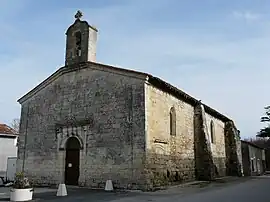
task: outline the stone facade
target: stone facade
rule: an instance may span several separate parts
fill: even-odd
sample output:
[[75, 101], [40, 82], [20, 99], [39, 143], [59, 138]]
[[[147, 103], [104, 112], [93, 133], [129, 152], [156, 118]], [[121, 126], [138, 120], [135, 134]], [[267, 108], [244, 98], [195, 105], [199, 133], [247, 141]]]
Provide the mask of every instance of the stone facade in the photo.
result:
[[98, 30], [95, 28], [89, 25], [87, 21], [82, 21], [78, 18], [68, 29], [66, 33], [66, 48], [65, 65], [70, 65], [82, 62], [89, 61], [95, 62], [96, 60], [96, 52], [97, 34]]
[[[85, 186], [104, 186], [104, 182], [110, 178], [117, 184], [125, 186], [132, 180], [140, 184], [140, 180], [145, 180], [141, 175], [145, 144], [144, 128], [145, 124], [144, 113], [144, 82], [140, 79], [122, 75], [116, 72], [108, 72], [97, 70], [86, 65], [86, 67], [81, 66], [80, 69], [66, 73], [57, 78], [22, 104], [20, 145], [19, 145], [18, 168], [22, 167], [23, 161], [24, 147], [26, 146], [26, 156], [24, 169], [28, 176], [37, 183], [46, 184], [56, 184], [60, 182], [64, 165], [65, 151], [59, 151], [59, 149], [63, 149], [68, 136], [72, 136], [72, 132], [79, 138], [82, 148], [80, 154], [80, 173], [79, 184]], [[26, 132], [28, 137], [26, 145], [24, 141]]]
[[196, 167], [195, 165], [196, 171], [196, 175], [199, 180], [213, 180], [215, 177], [215, 167], [212, 153], [211, 142], [210, 135], [209, 137], [208, 125], [206, 121], [206, 117], [204, 108], [202, 104], [198, 103], [195, 108], [194, 121], [194, 130], [196, 135], [195, 137], [194, 148]]
[[215, 176], [218, 177], [225, 176], [226, 174], [226, 157], [225, 144], [224, 131], [225, 123], [219, 119], [215, 118], [215, 117], [210, 115], [206, 113], [206, 122], [210, 139], [211, 139], [211, 121], [213, 125], [213, 139], [212, 143], [210, 140], [210, 146], [213, 159], [213, 161], [215, 168]]
[[226, 174], [229, 175], [239, 176], [243, 176], [242, 154], [241, 148], [240, 131], [238, 131], [236, 127], [232, 121], [228, 121], [225, 125], [225, 138], [226, 158]]
[[[226, 160], [224, 130], [225, 123], [205, 112], [201, 104], [194, 106], [184, 101], [149, 84], [145, 85], [146, 98], [146, 161], [147, 178], [149, 186], [162, 186], [196, 179], [211, 180], [226, 175]], [[170, 135], [170, 111], [173, 107], [176, 115], [176, 135]], [[210, 127], [212, 121], [213, 127], [213, 141], [210, 140]], [[203, 159], [204, 155], [207, 159]], [[205, 168], [211, 168], [210, 170]], [[210, 173], [205, 173], [205, 171]]]
[[[195, 175], [194, 168], [195, 170], [194, 155], [194, 127], [193, 122], [194, 108], [190, 105], [163, 91], [151, 85], [147, 84], [145, 85], [146, 93], [146, 144], [147, 145], [146, 152], [147, 161], [145, 166], [147, 171], [149, 183], [152, 187], [159, 186], [163, 186], [175, 182], [195, 179]], [[174, 108], [176, 116], [176, 132], [175, 136], [170, 135], [170, 118], [169, 114], [172, 107]]]
[[[85, 21], [77, 19], [67, 32], [66, 65], [58, 70], [51, 76], [19, 100], [22, 106], [20, 132], [21, 132], [18, 150], [18, 170], [23, 170], [35, 184], [56, 184], [65, 182], [66, 172], [73, 165], [67, 162], [69, 148], [67, 142], [71, 139], [76, 140], [78, 144], [78, 185], [83, 186], [101, 188], [105, 186], [106, 180], [111, 179], [116, 188], [140, 189], [151, 190], [157, 187], [198, 179], [211, 180], [226, 174], [226, 169], [229, 165], [227, 160], [236, 158], [237, 151], [230, 151], [229, 145], [234, 144], [234, 134], [230, 129], [226, 129], [226, 123], [232, 121], [225, 116], [162, 80], [149, 74], [119, 68], [93, 62], [95, 54], [96, 31]], [[78, 44], [74, 38], [79, 29], [82, 35], [78, 52]], [[238, 164], [229, 164], [233, 169], [239, 170]], [[238, 147], [230, 147], [234, 150]]]

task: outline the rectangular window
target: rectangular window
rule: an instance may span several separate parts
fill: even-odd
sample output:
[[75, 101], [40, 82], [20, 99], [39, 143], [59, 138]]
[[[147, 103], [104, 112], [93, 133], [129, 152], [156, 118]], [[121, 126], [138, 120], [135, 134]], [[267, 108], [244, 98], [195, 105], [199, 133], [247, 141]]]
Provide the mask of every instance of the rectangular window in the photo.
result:
[[210, 125], [210, 131], [211, 143], [214, 144], [214, 137], [215, 139], [214, 134], [215, 136], [214, 124], [213, 120], [211, 120]]
[[170, 123], [170, 135], [172, 136], [176, 136], [176, 113], [174, 107], [172, 107], [170, 111], [169, 117]]

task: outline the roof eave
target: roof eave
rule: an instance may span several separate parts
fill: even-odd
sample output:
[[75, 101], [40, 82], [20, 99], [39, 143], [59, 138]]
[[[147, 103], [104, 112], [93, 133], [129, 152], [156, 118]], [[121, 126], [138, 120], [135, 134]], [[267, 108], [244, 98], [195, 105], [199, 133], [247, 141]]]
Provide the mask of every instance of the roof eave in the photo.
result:
[[253, 147], [263, 150], [265, 150], [265, 148], [259, 146], [251, 142], [245, 141], [246, 140], [241, 140], [242, 143], [245, 143]]
[[90, 64], [93, 69], [98, 69], [103, 70], [100, 68], [102, 68], [106, 69], [102, 71], [115, 71], [119, 73], [124, 72], [128, 74], [132, 77], [144, 80], [148, 77], [148, 74], [142, 72], [131, 70], [121, 68], [94, 62], [83, 62], [81, 63], [75, 64], [67, 66], [64, 66], [60, 68], [43, 81], [23, 96], [16, 101], [20, 103], [20, 104], [24, 103], [26, 101], [36, 93], [60, 76], [66, 73], [71, 72], [90, 67]]
[[[178, 98], [182, 99], [193, 106], [196, 106], [200, 101], [191, 96], [168, 83], [157, 77], [154, 77], [150, 75], [149, 76], [148, 82], [160, 89], [169, 93], [172, 94]], [[233, 121], [232, 120], [207, 105], [202, 103], [204, 107], [206, 112], [221, 120], [225, 122], [229, 121]]]
[[[151, 84], [162, 90], [171, 94], [172, 94], [178, 98], [183, 99], [188, 103], [194, 106], [201, 102], [193, 97], [184, 92], [159, 78], [146, 73], [122, 68], [103, 64], [94, 62], [85, 62], [81, 63], [68, 66], [64, 66], [59, 69], [41, 83], [18, 100], [19, 103], [21, 104], [27, 100], [44, 87], [63, 74], [68, 72], [75, 71], [80, 69], [89, 67], [88, 64], [93, 64], [98, 66], [99, 67], [104, 67], [107, 71], [111, 70], [119, 72], [117, 73], [124, 72], [128, 73], [134, 77], [146, 80]], [[204, 107], [206, 112], [221, 120], [225, 122], [229, 121], [233, 121], [232, 120], [207, 105], [202, 103]]]

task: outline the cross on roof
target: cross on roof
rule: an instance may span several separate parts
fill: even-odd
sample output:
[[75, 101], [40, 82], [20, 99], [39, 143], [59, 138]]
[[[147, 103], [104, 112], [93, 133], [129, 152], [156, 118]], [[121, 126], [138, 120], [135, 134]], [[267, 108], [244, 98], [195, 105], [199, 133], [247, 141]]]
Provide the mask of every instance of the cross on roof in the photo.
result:
[[78, 20], [83, 16], [83, 13], [79, 10], [78, 10], [74, 17]]

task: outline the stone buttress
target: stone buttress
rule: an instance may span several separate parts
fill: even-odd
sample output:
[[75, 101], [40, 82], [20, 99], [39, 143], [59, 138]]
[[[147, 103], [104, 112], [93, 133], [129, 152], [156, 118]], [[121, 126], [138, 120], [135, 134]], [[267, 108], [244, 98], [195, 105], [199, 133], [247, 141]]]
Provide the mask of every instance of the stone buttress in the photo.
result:
[[200, 103], [195, 107], [194, 124], [194, 136], [195, 162], [195, 166], [196, 178], [199, 180], [205, 180], [209, 181], [214, 180], [215, 176], [215, 165], [214, 165], [210, 142], [209, 135], [206, 122], [205, 113], [203, 105]]

